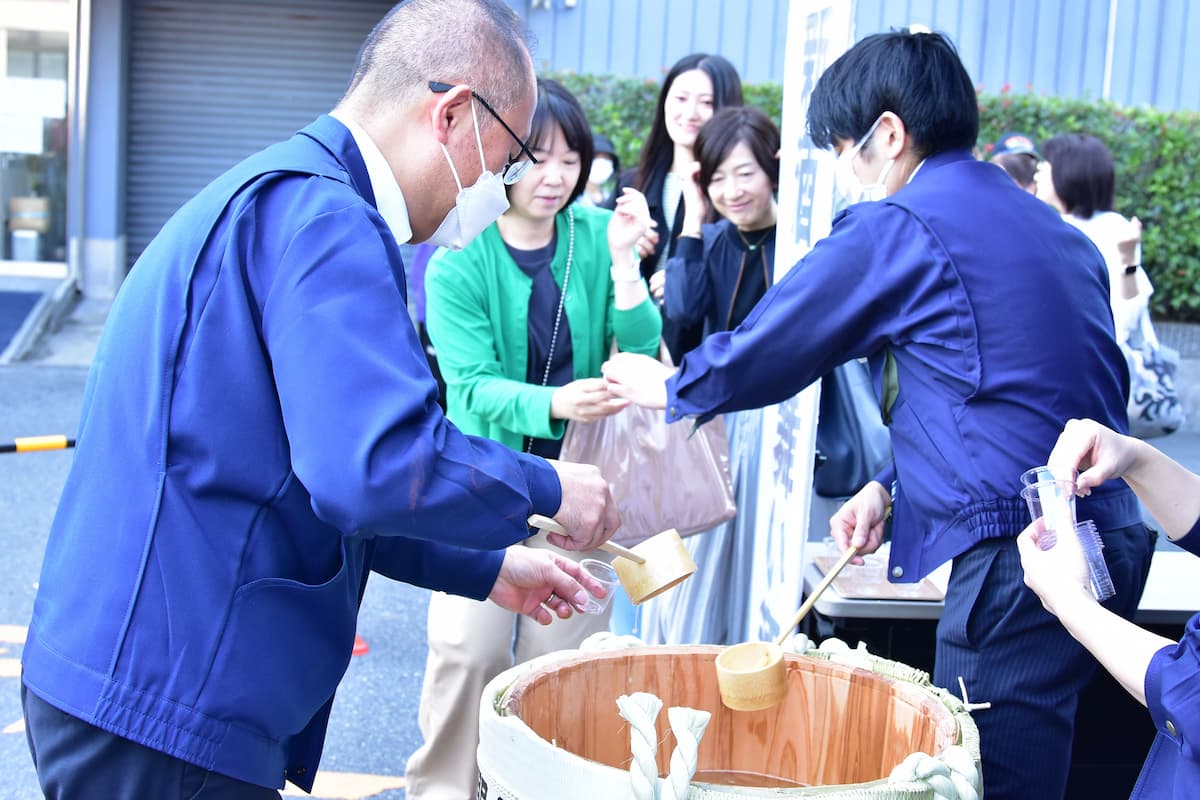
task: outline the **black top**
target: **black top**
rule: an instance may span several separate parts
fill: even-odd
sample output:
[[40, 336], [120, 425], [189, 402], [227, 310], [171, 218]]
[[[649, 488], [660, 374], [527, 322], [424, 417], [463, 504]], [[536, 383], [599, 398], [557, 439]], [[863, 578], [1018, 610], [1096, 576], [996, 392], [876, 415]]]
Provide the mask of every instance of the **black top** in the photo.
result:
[[[573, 357], [569, 323], [563, 312], [552, 357], [550, 351], [556, 316], [559, 310], [560, 290], [550, 270], [556, 247], [556, 236], [546, 246], [532, 250], [522, 250], [506, 244], [509, 253], [519, 268], [533, 280], [528, 311], [528, 355], [526, 381], [534, 385], [561, 386], [574, 380]], [[526, 437], [526, 451], [545, 458], [557, 458], [561, 447], [561, 439], [542, 439]], [[545, 378], [548, 357], [550, 361], [549, 378]]]
[[776, 230], [774, 226], [758, 231], [739, 233], [735, 225], [727, 220], [703, 226], [702, 238], [682, 237], [675, 254], [668, 262], [666, 310], [669, 315], [688, 325], [703, 323], [704, 334], [733, 329], [743, 321], [773, 283]]

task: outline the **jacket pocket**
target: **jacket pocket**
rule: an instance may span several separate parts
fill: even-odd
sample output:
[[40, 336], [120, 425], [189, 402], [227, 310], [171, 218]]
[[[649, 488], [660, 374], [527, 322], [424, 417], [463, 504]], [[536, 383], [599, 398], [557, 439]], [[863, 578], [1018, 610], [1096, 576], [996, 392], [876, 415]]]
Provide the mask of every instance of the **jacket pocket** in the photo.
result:
[[347, 542], [342, 539], [340, 567], [331, 579], [315, 586], [284, 578], [267, 578], [249, 582], [237, 591], [200, 705], [208, 713], [219, 718], [242, 721], [276, 739], [300, 732], [320, 707], [331, 698], [349, 663], [355, 631], [360, 571], [347, 556]]

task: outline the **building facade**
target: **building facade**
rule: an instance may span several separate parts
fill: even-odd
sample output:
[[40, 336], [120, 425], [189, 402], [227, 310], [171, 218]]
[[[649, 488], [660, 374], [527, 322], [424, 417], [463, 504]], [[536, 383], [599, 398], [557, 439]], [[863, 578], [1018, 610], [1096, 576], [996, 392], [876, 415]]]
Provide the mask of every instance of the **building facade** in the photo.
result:
[[[0, 258], [60, 271], [89, 296], [112, 296], [137, 256], [169, 215], [206, 183], [248, 154], [286, 136], [335, 104], [347, 84], [359, 44], [392, 0], [0, 0], [0, 201], [5, 236]], [[845, 0], [852, 3], [856, 38], [916, 21], [953, 37], [974, 79], [986, 89], [1014, 89], [1155, 105], [1166, 109], [1199, 109], [1200, 3], [1178, 0]], [[659, 78], [678, 57], [694, 51], [718, 52], [732, 60], [748, 83], [781, 80], [789, 0], [507, 0], [530, 25], [538, 68]]]

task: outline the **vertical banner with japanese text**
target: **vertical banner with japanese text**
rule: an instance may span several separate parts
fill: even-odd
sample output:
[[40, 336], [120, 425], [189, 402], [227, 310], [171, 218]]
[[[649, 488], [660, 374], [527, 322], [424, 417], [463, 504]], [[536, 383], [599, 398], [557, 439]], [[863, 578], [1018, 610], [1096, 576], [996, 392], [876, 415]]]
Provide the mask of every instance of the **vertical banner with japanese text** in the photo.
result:
[[[766, 639], [776, 637], [800, 604], [812, 491], [819, 381], [787, 401], [763, 409], [753, 564], [748, 626], [751, 638]], [[830, 230], [833, 213], [833, 154], [815, 149], [805, 130], [810, 96], [819, 76], [852, 42], [853, 1], [847, 0], [791, 0], [789, 11], [783, 90], [781, 167], [778, 195], [778, 227], [774, 274], [776, 282]]]

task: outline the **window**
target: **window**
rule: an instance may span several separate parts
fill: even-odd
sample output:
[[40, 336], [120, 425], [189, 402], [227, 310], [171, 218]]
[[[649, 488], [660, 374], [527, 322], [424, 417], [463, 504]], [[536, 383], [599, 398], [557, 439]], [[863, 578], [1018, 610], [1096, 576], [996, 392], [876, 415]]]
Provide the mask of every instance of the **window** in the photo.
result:
[[[68, 34], [65, 30], [39, 30], [15, 28], [1, 29], [6, 54], [0, 74], [0, 216], [3, 220], [3, 240], [0, 244], [0, 258], [19, 261], [65, 261], [67, 112]], [[53, 21], [56, 17], [39, 16], [40, 21]], [[61, 4], [49, 1], [47, 7]]]

